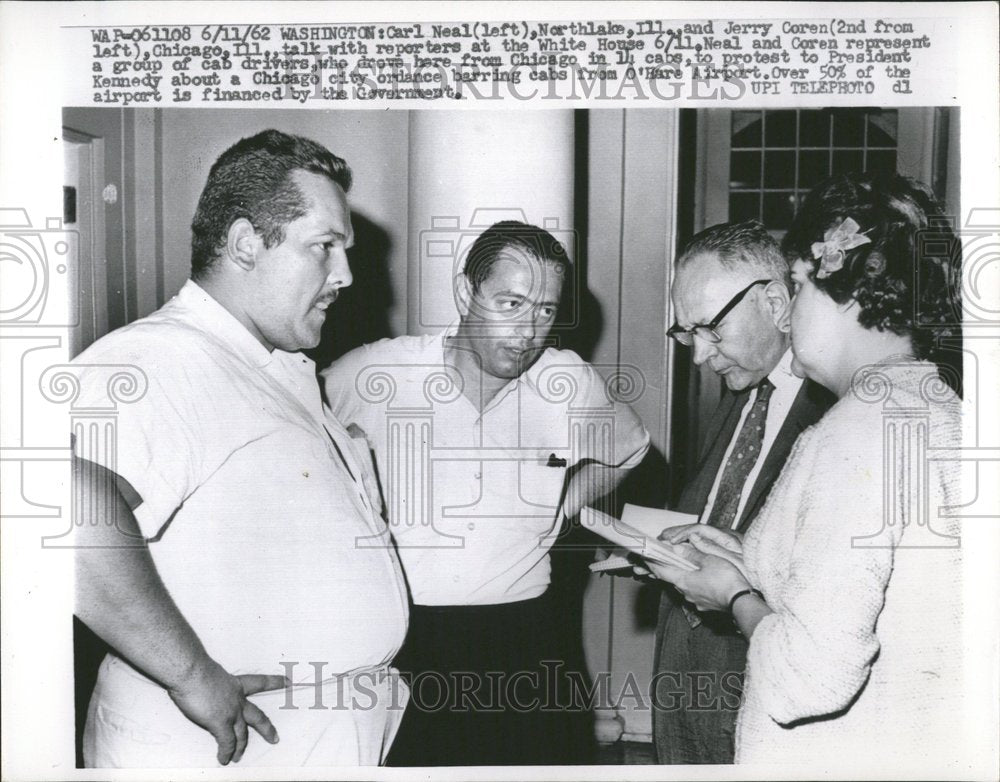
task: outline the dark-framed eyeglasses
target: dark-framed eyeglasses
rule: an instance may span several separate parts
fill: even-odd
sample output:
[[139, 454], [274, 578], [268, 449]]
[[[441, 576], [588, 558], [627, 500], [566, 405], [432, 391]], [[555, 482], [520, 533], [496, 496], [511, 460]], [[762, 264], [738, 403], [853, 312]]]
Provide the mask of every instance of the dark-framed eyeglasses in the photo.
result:
[[709, 323], [696, 325], [686, 330], [676, 323], [668, 329], [667, 334], [681, 344], [688, 346], [693, 345], [695, 335], [707, 342], [715, 344], [720, 342], [722, 338], [716, 331], [721, 322], [743, 299], [751, 289], [758, 285], [771, 283], [772, 279], [757, 279], [734, 295]]

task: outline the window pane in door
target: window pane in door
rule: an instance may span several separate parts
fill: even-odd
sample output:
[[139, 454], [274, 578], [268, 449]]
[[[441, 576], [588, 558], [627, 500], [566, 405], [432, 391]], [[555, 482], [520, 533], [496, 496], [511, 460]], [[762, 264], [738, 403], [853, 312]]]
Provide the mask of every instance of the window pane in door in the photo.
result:
[[868, 151], [866, 170], [875, 173], [885, 174], [895, 172], [896, 168], [896, 149], [879, 149]]
[[829, 148], [831, 128], [830, 113], [824, 110], [802, 110], [799, 116], [799, 147], [816, 147]]
[[796, 144], [796, 111], [780, 110], [778, 111], [766, 111], [765, 116], [765, 129], [764, 142], [767, 147], [789, 147], [794, 148]]
[[794, 192], [768, 192], [763, 194], [763, 223], [769, 230], [787, 230], [791, 222], [795, 210], [796, 200]]
[[729, 199], [729, 222], [741, 222], [750, 219], [760, 219], [760, 194], [757, 192], [731, 192]]
[[803, 150], [799, 154], [798, 188], [810, 189], [829, 175], [830, 155], [829, 150]]
[[795, 188], [795, 150], [781, 150], [779, 151], [766, 151], [765, 158], [764, 182], [766, 188]]
[[897, 164], [898, 110], [874, 108], [822, 108], [824, 109], [737, 111], [730, 112], [731, 131], [729, 157], [729, 219], [736, 221], [758, 216], [775, 235], [785, 230], [797, 205], [808, 191], [831, 175], [864, 172], [893, 172]]
[[895, 149], [897, 143], [898, 115], [895, 110], [872, 113], [868, 116], [867, 147], [891, 147]]
[[730, 175], [730, 189], [743, 189], [759, 187], [761, 183], [761, 151], [734, 151], [731, 156]]
[[863, 171], [863, 150], [834, 150], [833, 155], [833, 160], [832, 173], [837, 174], [859, 172]]
[[833, 146], [838, 147], [862, 147], [864, 143], [864, 133], [865, 119], [864, 114], [855, 110], [839, 110], [834, 113], [833, 134]]
[[761, 131], [761, 112], [734, 111], [732, 119], [732, 147], [760, 147], [762, 138]]

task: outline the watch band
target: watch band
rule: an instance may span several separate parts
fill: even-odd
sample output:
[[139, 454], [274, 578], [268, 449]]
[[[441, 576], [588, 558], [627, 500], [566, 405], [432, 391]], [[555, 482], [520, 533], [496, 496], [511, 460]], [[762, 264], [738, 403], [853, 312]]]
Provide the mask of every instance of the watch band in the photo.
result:
[[733, 614], [735, 604], [738, 599], [746, 595], [755, 595], [763, 601], [764, 597], [763, 593], [753, 587], [745, 589], [736, 592], [731, 598], [728, 605], [729, 614]]

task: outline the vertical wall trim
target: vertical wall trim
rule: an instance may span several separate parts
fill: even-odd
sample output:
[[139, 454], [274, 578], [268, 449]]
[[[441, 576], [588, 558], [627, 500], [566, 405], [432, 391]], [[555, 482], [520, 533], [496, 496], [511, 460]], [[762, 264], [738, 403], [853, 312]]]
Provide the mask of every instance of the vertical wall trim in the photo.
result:
[[106, 177], [106, 169], [105, 138], [96, 137], [91, 142], [92, 156], [90, 178], [91, 188], [89, 206], [92, 229], [90, 280], [91, 287], [89, 305], [92, 309], [90, 315], [92, 330], [87, 336], [87, 340], [79, 347], [83, 350], [92, 342], [104, 336], [109, 330], [109, 299], [107, 245], [107, 211], [102, 199], [102, 192]]
[[[673, 272], [672, 256], [676, 249], [678, 236], [677, 207], [679, 188], [679, 174], [678, 155], [680, 151], [680, 118], [678, 112], [672, 112], [664, 119], [668, 123], [668, 133], [674, 153], [668, 157], [666, 176], [669, 194], [668, 207], [664, 216], [665, 230], [665, 256], [664, 261], [666, 268], [664, 295], [664, 319], [662, 330], [665, 335], [673, 320], [673, 308], [671, 295]], [[673, 339], [665, 336], [663, 346], [663, 356], [661, 381], [664, 392], [665, 411], [662, 420], [662, 434], [666, 458], [670, 463], [671, 426], [675, 394], [674, 371], [674, 350]]]
[[133, 187], [129, 187], [134, 178], [135, 170], [134, 150], [136, 141], [130, 131], [135, 124], [130, 121], [134, 115], [129, 111], [127, 122], [126, 111], [123, 107], [119, 114], [120, 119], [119, 136], [122, 142], [122, 152], [120, 158], [119, 187], [117, 208], [121, 210], [122, 218], [121, 247], [121, 282], [122, 288], [120, 297], [124, 324], [131, 322], [135, 311], [134, 300], [134, 275], [129, 275], [129, 265], [136, 263], [134, 242], [135, 210]]
[[157, 267], [157, 258], [163, 256], [158, 231], [160, 216], [156, 198], [157, 191], [162, 187], [162, 171], [158, 168], [155, 151], [155, 138], [156, 108], [137, 108], [130, 114], [131, 133], [124, 141], [124, 154], [127, 178], [123, 193], [123, 204], [127, 217], [125, 230], [128, 235], [128, 254], [125, 264], [129, 271], [128, 310], [130, 321], [146, 316], [159, 307], [162, 302], [157, 278], [162, 276]]
[[[415, 283], [409, 267], [417, 250], [417, 237], [415, 237], [407, 223], [406, 238], [406, 257], [407, 272], [405, 282], [405, 294], [406, 302], [404, 307], [406, 316], [406, 329], [405, 334], [412, 335], [416, 333], [415, 314], [412, 307], [413, 293], [410, 287]], [[407, 178], [406, 182], [408, 191], [407, 208], [407, 218], [408, 224], [410, 219], [410, 205], [412, 201], [412, 188], [414, 169], [412, 154], [407, 154]], [[415, 122], [415, 111], [407, 112], [407, 140], [408, 148], [412, 153], [416, 133]]]
[[692, 230], [696, 233], [712, 225], [728, 221], [729, 199], [731, 127], [731, 111], [727, 109], [698, 110], [696, 178], [696, 195], [701, 207], [695, 214], [696, 222]]
[[[619, 227], [618, 246], [617, 295], [615, 368], [620, 371], [622, 360], [622, 315], [624, 304], [624, 275], [626, 188], [627, 122], [628, 110], [622, 110], [621, 116], [620, 172], [619, 185]], [[607, 660], [607, 671], [614, 671], [614, 646], [615, 630], [614, 626], [615, 604], [615, 580], [612, 576], [610, 580], [609, 594]]]
[[[653, 451], [634, 476], [631, 501], [660, 507], [667, 499], [665, 473], [671, 428], [668, 406], [669, 383], [673, 372], [664, 363], [669, 354], [666, 333], [669, 264], [676, 241], [677, 212], [679, 110], [642, 111], [626, 109], [624, 156], [625, 169], [620, 262], [622, 266], [619, 302], [620, 367], [643, 374], [645, 392], [632, 403], [650, 433]], [[637, 614], [640, 587], [624, 580], [615, 584], [609, 629], [614, 641], [611, 667], [613, 687], [622, 687], [629, 677], [638, 676], [640, 688], [652, 673], [653, 636], [650, 613]], [[627, 739], [649, 740], [652, 731], [649, 704], [624, 701], [617, 709]]]
[[898, 113], [897, 156], [897, 169], [899, 173], [915, 178], [931, 186], [933, 177], [935, 109], [927, 107], [899, 107]]
[[153, 215], [154, 223], [154, 268], [156, 305], [157, 309], [165, 303], [165, 268], [164, 235], [163, 225], [164, 221], [164, 187], [162, 110], [156, 107], [153, 111], [153, 171], [154, 191], [153, 195], [154, 203]]
[[626, 183], [627, 131], [628, 110], [622, 110], [621, 115], [621, 147], [620, 151], [621, 161], [620, 169], [619, 212], [621, 216], [619, 223], [618, 252], [618, 279], [617, 302], [617, 344], [615, 358], [616, 369], [620, 370], [622, 355], [622, 315], [624, 303], [623, 293], [625, 246]]

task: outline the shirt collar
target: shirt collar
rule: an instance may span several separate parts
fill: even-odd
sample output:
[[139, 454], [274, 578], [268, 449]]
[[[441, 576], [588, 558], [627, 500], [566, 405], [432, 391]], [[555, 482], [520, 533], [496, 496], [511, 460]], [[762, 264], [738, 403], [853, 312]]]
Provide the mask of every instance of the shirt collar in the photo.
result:
[[[547, 364], [550, 355], [547, 347], [532, 366], [516, 378], [511, 379], [497, 394], [487, 407], [487, 409], [491, 407], [515, 388], [523, 381], [533, 390], [537, 390], [537, 377]], [[445, 359], [445, 351], [447, 339], [456, 335], [461, 322], [456, 320], [447, 326], [435, 339], [430, 345], [435, 362], [440, 362], [443, 367], [447, 366]]]
[[778, 363], [768, 376], [768, 380], [773, 384], [776, 390], [790, 389], [801, 384], [802, 380], [792, 372], [791, 366], [793, 357], [793, 351], [789, 347], [782, 356]]
[[194, 281], [189, 279], [176, 296], [176, 303], [185, 310], [192, 321], [210, 335], [255, 368], [263, 368], [273, 361], [275, 352], [270, 351], [253, 336], [239, 320]]
[[429, 346], [430, 352], [428, 358], [430, 363], [440, 364], [443, 369], [448, 367], [445, 353], [448, 339], [455, 336], [458, 330], [459, 321], [453, 321], [430, 342]]

